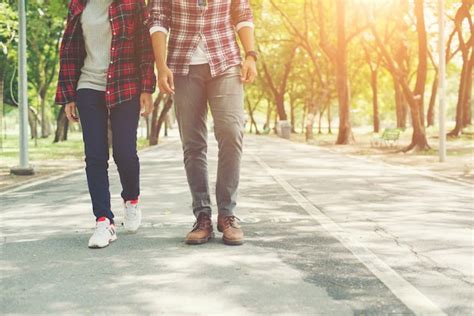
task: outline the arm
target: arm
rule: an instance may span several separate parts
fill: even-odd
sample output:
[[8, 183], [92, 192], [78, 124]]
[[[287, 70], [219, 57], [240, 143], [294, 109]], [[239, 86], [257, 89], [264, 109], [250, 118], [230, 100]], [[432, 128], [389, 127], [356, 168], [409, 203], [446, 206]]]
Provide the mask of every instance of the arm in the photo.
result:
[[156, 81], [154, 70], [154, 60], [152, 46], [147, 25], [146, 24], [149, 16], [148, 11], [143, 0], [139, 0], [138, 8], [139, 20], [139, 24], [137, 36], [135, 38], [136, 55], [140, 71], [141, 87], [141, 91], [147, 93], [152, 93], [155, 91]]
[[[72, 46], [78, 44], [77, 40], [74, 42], [73, 34], [68, 33], [68, 32], [72, 18], [71, 7], [75, 4], [72, 0], [68, 9], [67, 21], [66, 26], [60, 46], [59, 57], [60, 67], [59, 71], [57, 87], [55, 99], [55, 103], [60, 104], [65, 106], [65, 114], [70, 122], [77, 122], [78, 118], [76, 112], [76, 104], [75, 104], [77, 80], [78, 76], [77, 72], [80, 69], [78, 65], [79, 61], [79, 56], [76, 56], [79, 50], [75, 49], [66, 52], [66, 42], [70, 41]], [[73, 51], [76, 55], [72, 54]]]
[[152, 109], [153, 109], [152, 94], [155, 90], [156, 86], [156, 79], [154, 71], [154, 60], [151, 42], [148, 30], [147, 23], [149, 16], [147, 7], [145, 5], [144, 0], [139, 0], [138, 7], [138, 18], [139, 24], [136, 37], [135, 38], [136, 55], [140, 73], [141, 93], [140, 97], [141, 113], [142, 116], [146, 116], [151, 113]]
[[171, 13], [171, 0], [150, 0], [150, 18], [148, 22], [148, 26], [150, 30], [151, 37], [154, 54], [158, 70], [158, 83], [160, 91], [165, 93], [174, 94], [174, 84], [173, 75], [166, 63], [166, 49], [167, 35], [170, 29]]
[[[254, 45], [255, 40], [254, 37], [254, 32], [253, 15], [248, 0], [233, 0], [231, 9], [232, 13], [232, 21], [237, 31], [245, 53], [255, 50]], [[250, 56], [246, 57], [242, 66], [242, 82], [247, 83], [251, 83], [254, 81], [257, 74], [256, 65], [256, 59]]]
[[59, 63], [60, 63], [55, 103], [63, 105], [74, 101], [75, 97], [75, 91], [73, 83], [70, 77], [75, 75], [76, 70], [77, 56], [71, 56], [66, 50], [65, 44], [67, 40], [71, 40], [72, 34], [68, 34], [69, 25], [71, 21], [72, 17], [71, 10], [70, 11], [71, 3], [68, 10], [66, 25], [61, 42], [59, 52]]

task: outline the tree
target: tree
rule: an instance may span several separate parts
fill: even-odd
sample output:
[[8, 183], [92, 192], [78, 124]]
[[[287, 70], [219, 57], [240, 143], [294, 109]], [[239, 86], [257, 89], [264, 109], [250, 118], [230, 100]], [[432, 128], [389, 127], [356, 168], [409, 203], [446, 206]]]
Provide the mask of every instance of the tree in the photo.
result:
[[[150, 134], [149, 143], [151, 145], [157, 145], [159, 142], [159, 137], [162, 126], [166, 119], [167, 115], [173, 104], [173, 99], [172, 95], [165, 95], [160, 93], [154, 102], [154, 109], [152, 114], [151, 125], [152, 126]], [[159, 106], [163, 101], [163, 107], [159, 115], [158, 114], [159, 110]]]
[[[46, 0], [43, 2], [33, 2], [28, 5], [28, 21], [27, 26], [28, 30], [28, 80], [31, 88], [30, 97], [30, 103], [38, 107], [41, 127], [41, 137], [48, 137], [51, 133], [51, 112], [50, 108], [53, 102], [54, 89], [57, 77], [60, 38], [61, 39], [67, 12], [67, 0], [58, 1]], [[31, 93], [35, 93], [35, 97], [32, 97]]]
[[[284, 48], [286, 51], [285, 55], [287, 56], [286, 60], [283, 65], [281, 74], [277, 77], [277, 72], [275, 68], [281, 68], [279, 64], [273, 64], [270, 66], [262, 57], [261, 63], [266, 84], [267, 84], [273, 96], [277, 111], [278, 116], [280, 120], [285, 121], [287, 120], [287, 116], [285, 108], [285, 95], [286, 93], [289, 75], [292, 68], [292, 65], [295, 54], [296, 46], [292, 45], [290, 47]], [[270, 69], [271, 66], [274, 69]]]
[[381, 61], [381, 57], [378, 53], [375, 57], [371, 56], [369, 47], [362, 41], [362, 46], [364, 50], [365, 58], [366, 62], [369, 67], [371, 78], [370, 83], [372, 91], [373, 113], [373, 129], [374, 133], [379, 133], [380, 129], [379, 107], [378, 96], [378, 74], [379, 68]]
[[[456, 124], [454, 128], [448, 135], [452, 137], [458, 137], [462, 132], [463, 128], [470, 124], [472, 119], [471, 107], [472, 93], [472, 72], [474, 61], [474, 39], [473, 35], [474, 33], [472, 19], [470, 10], [472, 6], [472, 1], [464, 0], [457, 11], [454, 19], [455, 31], [457, 35], [459, 43], [459, 49], [461, 52], [463, 64], [460, 76], [460, 83], [458, 93], [458, 99], [456, 109]], [[470, 38], [466, 40], [463, 30], [462, 25], [464, 21], [467, 21], [470, 33]]]

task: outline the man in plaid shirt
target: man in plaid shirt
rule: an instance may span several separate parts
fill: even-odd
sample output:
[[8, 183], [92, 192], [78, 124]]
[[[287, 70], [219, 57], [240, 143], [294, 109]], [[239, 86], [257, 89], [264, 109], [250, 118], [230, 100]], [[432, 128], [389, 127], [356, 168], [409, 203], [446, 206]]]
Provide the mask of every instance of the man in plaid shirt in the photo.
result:
[[[187, 244], [203, 244], [214, 236], [211, 218], [211, 207], [206, 156], [207, 150], [207, 118], [208, 102], [213, 116], [215, 136], [219, 147], [216, 193], [218, 212], [218, 230], [222, 232], [224, 244], [239, 245], [243, 243], [243, 233], [235, 215], [236, 199], [240, 173], [240, 164], [244, 129], [243, 84], [253, 82], [256, 76], [256, 65], [257, 55], [254, 50], [253, 17], [248, 0], [151, 0], [149, 4], [150, 17], [148, 21], [158, 72], [158, 80], [160, 91], [174, 95], [176, 111], [184, 153], [184, 162], [193, 202], [193, 210], [197, 219], [192, 230], [186, 237]], [[242, 60], [236, 37], [237, 31], [245, 52], [245, 59]], [[166, 55], [166, 41], [169, 34], [168, 49]]]

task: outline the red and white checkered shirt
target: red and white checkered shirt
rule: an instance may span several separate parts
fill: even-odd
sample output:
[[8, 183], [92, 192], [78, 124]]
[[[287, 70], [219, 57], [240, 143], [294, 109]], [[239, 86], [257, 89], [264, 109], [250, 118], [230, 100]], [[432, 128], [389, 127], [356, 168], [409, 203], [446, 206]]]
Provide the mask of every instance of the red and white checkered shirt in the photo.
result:
[[150, 17], [148, 21], [149, 28], [161, 28], [169, 32], [167, 63], [173, 73], [177, 75], [187, 75], [189, 71], [189, 65], [200, 41], [204, 42], [212, 77], [217, 76], [230, 67], [240, 64], [242, 60], [239, 47], [236, 38], [235, 28], [246, 23], [253, 24], [253, 15], [250, 7], [249, 0], [207, 0], [207, 6], [198, 5], [200, 0], [150, 0], [149, 5]]
[[[133, 98], [143, 92], [154, 93], [156, 84], [156, 80], [154, 72], [154, 59], [150, 37], [148, 29], [144, 23], [149, 16], [144, 0], [122, 0], [113, 2], [109, 8], [109, 17], [112, 33], [111, 51], [110, 56], [111, 60], [107, 74], [106, 96], [105, 96], [107, 107], [112, 108]], [[60, 50], [60, 68], [56, 96], [56, 103], [65, 104], [75, 101], [77, 86], [86, 55], [85, 46], [80, 19], [86, 5], [86, 0], [70, 0], [68, 18]]]

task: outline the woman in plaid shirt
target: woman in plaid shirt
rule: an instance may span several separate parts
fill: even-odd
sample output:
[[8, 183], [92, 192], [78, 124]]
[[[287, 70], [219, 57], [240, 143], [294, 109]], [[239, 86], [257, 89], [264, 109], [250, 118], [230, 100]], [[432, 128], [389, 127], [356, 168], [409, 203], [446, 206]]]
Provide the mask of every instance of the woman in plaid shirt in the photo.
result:
[[[235, 213], [237, 190], [239, 182], [244, 124], [243, 95], [243, 83], [252, 83], [256, 75], [256, 65], [257, 55], [254, 50], [253, 19], [252, 12], [248, 0], [151, 0], [149, 25], [157, 64], [160, 90], [167, 93], [175, 94], [175, 106], [184, 152], [184, 160], [187, 177], [193, 201], [193, 209], [196, 220], [193, 228], [186, 237], [187, 244], [203, 244], [214, 236], [211, 218], [211, 207], [206, 156], [207, 148], [207, 120], [208, 102], [214, 121], [214, 131], [219, 147], [216, 197], [218, 212], [217, 229], [223, 233], [223, 242], [230, 245], [239, 245], [243, 243], [244, 237]], [[242, 60], [236, 37], [237, 32], [245, 52], [245, 59]], [[166, 40], [169, 34], [168, 49], [166, 55]]]
[[143, 0], [71, 0], [66, 27], [60, 50], [60, 70], [56, 98], [56, 102], [65, 106], [66, 114], [70, 122], [77, 122], [76, 107], [79, 112], [85, 148], [86, 172], [93, 210], [97, 222], [95, 231], [89, 242], [90, 248], [102, 248], [117, 238], [111, 209], [108, 174], [109, 145], [108, 140], [108, 120], [111, 124], [113, 155], [120, 177], [125, 211], [124, 225], [127, 230], [133, 232], [137, 230], [141, 222], [141, 212], [138, 206], [139, 188], [139, 161], [136, 148], [138, 122], [140, 114], [147, 116], [152, 110], [152, 94], [155, 90], [154, 59], [148, 29], [144, 23], [148, 16], [148, 12]]

